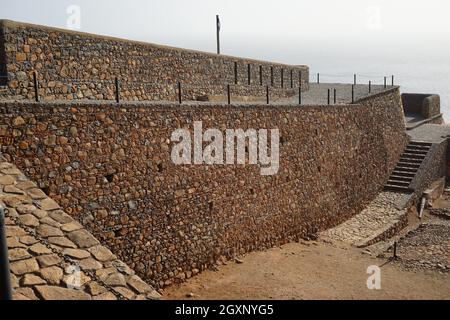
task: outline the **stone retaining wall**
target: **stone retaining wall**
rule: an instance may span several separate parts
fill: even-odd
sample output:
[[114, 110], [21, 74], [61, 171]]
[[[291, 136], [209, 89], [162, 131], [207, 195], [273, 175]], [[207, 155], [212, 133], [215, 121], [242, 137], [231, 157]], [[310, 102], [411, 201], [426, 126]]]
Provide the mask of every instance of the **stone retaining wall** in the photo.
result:
[[[311, 235], [342, 222], [361, 211], [380, 191], [401, 154], [407, 142], [398, 88], [353, 105], [315, 106], [247, 106], [208, 104], [189, 105], [125, 103], [117, 106], [106, 103], [0, 103], [0, 128], [1, 150], [7, 159], [17, 165], [66, 210], [130, 266], [153, 285], [160, 287], [185, 279], [224, 260], [246, 252], [268, 248]], [[178, 128], [192, 129], [194, 121], [203, 121], [203, 128], [232, 129], [280, 129], [280, 171], [274, 176], [262, 176], [257, 165], [175, 165], [171, 160], [171, 133]]]
[[11, 272], [11, 282], [14, 300], [76, 300], [159, 299], [161, 295], [144, 282], [127, 266], [97, 240], [80, 224], [62, 210], [58, 204], [50, 198], [31, 181], [26, 178], [20, 170], [0, 157], [0, 204], [6, 211], [6, 231]]
[[108, 100], [115, 100], [115, 77], [119, 77], [121, 85], [121, 99], [126, 100], [159, 100], [177, 101], [177, 83], [181, 82], [183, 86], [184, 98], [195, 100], [207, 95], [226, 95], [226, 87], [229, 83], [240, 96], [265, 96], [265, 85], [270, 86], [275, 96], [286, 97], [292, 95], [292, 89], [299, 88], [299, 73], [302, 72], [302, 88], [307, 91], [309, 83], [309, 70], [307, 66], [293, 66], [168, 47], [52, 28], [1, 20], [0, 30], [4, 35], [4, 42], [0, 39], [0, 57], [4, 54], [9, 79], [7, 92], [1, 96], [11, 99], [34, 99], [32, 71], [37, 71], [40, 87], [39, 94], [43, 100], [75, 100], [79, 99]]
[[[421, 114], [425, 119], [428, 119], [437, 116], [441, 114], [440, 107], [440, 96], [433, 94], [401, 94], [402, 100], [406, 112], [413, 113]], [[441, 122], [437, 124], [442, 124]]]

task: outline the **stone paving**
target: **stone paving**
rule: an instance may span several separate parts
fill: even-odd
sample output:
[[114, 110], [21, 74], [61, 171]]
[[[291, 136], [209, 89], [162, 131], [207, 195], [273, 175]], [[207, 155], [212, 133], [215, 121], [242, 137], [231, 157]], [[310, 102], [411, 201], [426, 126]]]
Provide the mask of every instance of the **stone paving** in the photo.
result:
[[428, 269], [437, 270], [441, 272], [450, 273], [450, 220], [438, 219], [421, 224], [418, 228], [410, 232], [398, 242], [397, 254], [402, 265], [408, 269]]
[[[352, 102], [352, 84], [332, 83], [310, 83], [310, 87], [308, 91], [302, 93], [302, 104], [307, 105], [326, 105], [328, 102], [328, 89], [330, 89], [330, 105], [334, 104], [334, 89], [336, 89], [336, 104], [348, 104]], [[385, 89], [383, 85], [372, 85], [370, 94], [368, 85], [359, 84], [354, 87], [354, 101], [375, 94], [389, 90], [396, 87], [388, 86]], [[277, 99], [276, 103], [280, 103], [283, 102], [293, 104], [298, 104], [299, 99], [297, 93], [294, 97], [283, 99]]]
[[7, 162], [0, 162], [0, 205], [6, 209], [6, 231], [9, 253], [12, 285], [14, 290], [13, 296], [14, 300], [97, 300], [160, 299], [159, 293], [135, 275], [134, 271], [117, 258], [109, 249], [105, 247], [77, 222], [62, 210], [56, 202], [51, 199], [32, 182], [27, 179], [15, 166]]
[[404, 196], [403, 194], [390, 192], [382, 192], [359, 214], [335, 228], [330, 229], [321, 233], [321, 238], [333, 242], [344, 242], [359, 247], [366, 247], [379, 241], [387, 239], [407, 225], [407, 209], [400, 210], [395, 207], [401, 201]]

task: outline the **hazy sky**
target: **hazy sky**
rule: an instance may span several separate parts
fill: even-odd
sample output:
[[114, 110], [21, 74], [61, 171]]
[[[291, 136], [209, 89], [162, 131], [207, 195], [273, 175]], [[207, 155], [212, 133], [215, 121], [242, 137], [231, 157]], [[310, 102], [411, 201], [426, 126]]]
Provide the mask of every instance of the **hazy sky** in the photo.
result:
[[315, 55], [326, 55], [329, 50], [333, 50], [334, 57], [364, 46], [368, 55], [380, 52], [404, 53], [405, 47], [409, 50], [419, 50], [425, 44], [437, 47], [448, 46], [450, 35], [450, 4], [448, 0], [297, 0], [131, 0], [124, 1], [114, 0], [1, 0], [0, 18], [67, 28], [72, 21], [74, 11], [66, 12], [73, 4], [80, 9], [80, 27], [82, 31], [209, 51], [215, 51], [215, 15], [220, 13], [222, 24], [222, 49], [223, 53], [278, 61], [295, 64], [309, 63], [301, 60], [302, 55], [309, 59]]

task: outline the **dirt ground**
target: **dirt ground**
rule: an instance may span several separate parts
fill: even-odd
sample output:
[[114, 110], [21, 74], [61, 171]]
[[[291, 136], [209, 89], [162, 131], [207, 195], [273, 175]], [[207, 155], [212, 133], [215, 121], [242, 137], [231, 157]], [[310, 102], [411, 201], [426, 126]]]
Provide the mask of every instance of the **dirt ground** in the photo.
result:
[[[342, 244], [336, 245], [320, 241], [289, 244], [279, 248], [271, 249], [265, 252], [257, 252], [246, 255], [242, 260], [242, 264], [231, 262], [224, 266], [220, 266], [218, 271], [207, 271], [181, 285], [175, 285], [166, 289], [164, 293], [164, 299], [171, 300], [196, 299], [202, 300], [219, 299], [231, 300], [270, 299], [291, 300], [314, 299], [450, 299], [450, 273], [442, 273], [431, 270], [406, 271], [397, 263], [389, 262], [385, 259], [379, 259], [362, 253], [362, 250]], [[368, 290], [367, 285], [367, 268], [372, 265], [381, 266], [381, 290]]]

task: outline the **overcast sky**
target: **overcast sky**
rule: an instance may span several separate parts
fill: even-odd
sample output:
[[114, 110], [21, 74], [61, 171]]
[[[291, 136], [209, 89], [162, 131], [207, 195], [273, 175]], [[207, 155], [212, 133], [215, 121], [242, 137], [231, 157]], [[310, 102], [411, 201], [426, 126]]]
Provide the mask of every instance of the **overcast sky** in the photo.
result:
[[80, 9], [80, 25], [81, 31], [209, 51], [215, 51], [215, 15], [220, 13], [222, 24], [222, 49], [224, 53], [297, 64], [307, 63], [299, 57], [303, 53], [314, 51], [324, 54], [329, 49], [342, 53], [364, 45], [368, 53], [382, 51], [403, 51], [404, 47], [420, 49], [425, 44], [436, 46], [448, 45], [450, 34], [450, 5], [448, 0], [307, 0], [141, 0], [13, 0], [1, 0], [0, 18], [15, 20], [66, 28], [77, 27], [73, 9], [73, 4]]

